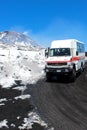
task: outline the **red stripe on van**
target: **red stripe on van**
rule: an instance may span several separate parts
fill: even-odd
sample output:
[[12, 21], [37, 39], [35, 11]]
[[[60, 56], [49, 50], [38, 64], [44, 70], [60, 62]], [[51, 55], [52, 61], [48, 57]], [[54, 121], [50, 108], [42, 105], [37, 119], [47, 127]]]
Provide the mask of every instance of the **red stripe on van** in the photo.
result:
[[71, 61], [75, 61], [85, 59], [85, 56], [76, 57], [78, 56], [74, 57], [73, 58], [72, 56]]
[[73, 57], [72, 56], [71, 61], [75, 61], [79, 60], [80, 57]]
[[73, 57], [69, 60], [57, 61], [59, 60], [55, 61], [45, 61], [48, 63], [63, 63], [68, 62], [77, 61], [83, 59], [85, 59], [85, 56], [79, 56], [81, 57], [75, 56], [77, 57]]
[[67, 61], [45, 61], [48, 63], [61, 63], [70, 62], [70, 60], [65, 60]]

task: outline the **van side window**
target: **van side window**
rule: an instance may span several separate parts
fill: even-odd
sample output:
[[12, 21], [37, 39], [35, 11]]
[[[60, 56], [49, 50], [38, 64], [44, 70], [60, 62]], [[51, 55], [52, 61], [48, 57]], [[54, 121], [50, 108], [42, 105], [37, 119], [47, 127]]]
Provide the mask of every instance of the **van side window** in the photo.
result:
[[77, 49], [78, 53], [83, 52], [85, 52], [84, 45], [84, 44], [78, 42], [77, 45]]

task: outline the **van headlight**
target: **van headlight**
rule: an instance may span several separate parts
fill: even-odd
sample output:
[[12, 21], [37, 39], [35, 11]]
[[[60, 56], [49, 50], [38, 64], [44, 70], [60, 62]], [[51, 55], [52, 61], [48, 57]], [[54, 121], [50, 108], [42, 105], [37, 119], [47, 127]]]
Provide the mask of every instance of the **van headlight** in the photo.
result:
[[73, 68], [73, 64], [71, 62], [67, 62], [69, 63], [67, 64], [69, 68]]
[[65, 69], [65, 72], [69, 72], [69, 69]]

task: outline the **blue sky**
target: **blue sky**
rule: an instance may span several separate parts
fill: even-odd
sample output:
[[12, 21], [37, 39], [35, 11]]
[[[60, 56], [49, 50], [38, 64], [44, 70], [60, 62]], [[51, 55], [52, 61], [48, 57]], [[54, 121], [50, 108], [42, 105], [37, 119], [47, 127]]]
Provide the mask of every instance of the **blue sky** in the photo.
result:
[[65, 39], [73, 38], [84, 42], [86, 43], [86, 51], [87, 49], [87, 0], [0, 0], [0, 32], [7, 30], [15, 31], [24, 33], [28, 35], [38, 43], [41, 45], [46, 47], [50, 45], [50, 43], [52, 40]]

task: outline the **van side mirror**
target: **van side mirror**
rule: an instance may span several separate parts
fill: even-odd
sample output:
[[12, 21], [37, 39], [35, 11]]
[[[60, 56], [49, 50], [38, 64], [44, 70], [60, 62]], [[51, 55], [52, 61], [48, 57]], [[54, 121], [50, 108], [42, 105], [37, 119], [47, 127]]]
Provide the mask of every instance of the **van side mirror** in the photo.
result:
[[76, 55], [78, 55], [78, 51], [76, 51]]
[[49, 47], [45, 49], [45, 57], [48, 57], [50, 48]]

